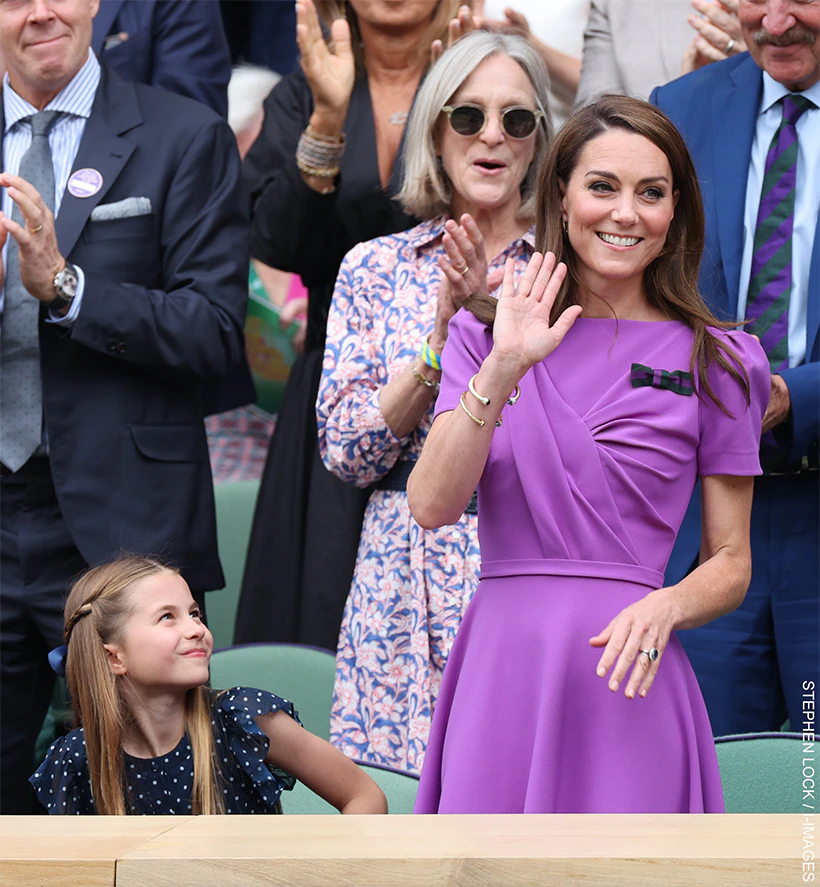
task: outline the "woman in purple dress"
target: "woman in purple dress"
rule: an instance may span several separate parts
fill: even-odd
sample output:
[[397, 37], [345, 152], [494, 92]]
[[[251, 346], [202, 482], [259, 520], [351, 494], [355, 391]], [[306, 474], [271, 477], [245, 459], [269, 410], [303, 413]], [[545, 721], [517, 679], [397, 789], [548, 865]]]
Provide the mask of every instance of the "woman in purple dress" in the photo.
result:
[[[454, 522], [477, 485], [482, 577], [449, 657], [433, 722], [416, 808], [417, 812], [478, 813], [722, 812], [724, 803], [709, 719], [695, 677], [674, 631], [695, 627], [739, 606], [750, 578], [749, 527], [753, 475], [760, 474], [757, 446], [769, 388], [767, 360], [757, 340], [713, 318], [696, 289], [705, 223], [695, 171], [681, 136], [657, 108], [631, 98], [608, 96], [570, 120], [556, 139], [539, 182], [538, 249], [516, 285], [509, 265], [499, 300], [481, 299], [451, 320], [435, 421], [408, 485], [409, 508], [425, 529]], [[702, 478], [703, 537], [700, 566], [676, 586], [663, 587], [664, 569], [697, 478]]]

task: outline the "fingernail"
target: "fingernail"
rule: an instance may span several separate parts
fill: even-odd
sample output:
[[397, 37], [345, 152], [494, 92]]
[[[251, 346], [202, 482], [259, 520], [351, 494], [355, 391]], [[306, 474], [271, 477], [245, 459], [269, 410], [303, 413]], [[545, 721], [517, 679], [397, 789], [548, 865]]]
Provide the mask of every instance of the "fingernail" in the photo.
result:
[[617, 690], [619, 685], [618, 681], [614, 680], [610, 682], [609, 686], [610, 690], [615, 691]]
[[630, 690], [627, 690], [625, 694], [628, 699], [633, 699], [635, 694], [633, 690], [629, 689]]
[[646, 691], [645, 689], [640, 691], [640, 695], [643, 699], [644, 698], [647, 696], [647, 689]]
[[600, 677], [604, 676], [606, 672], [606, 670], [603, 666], [599, 666], [597, 669], [597, 675]]

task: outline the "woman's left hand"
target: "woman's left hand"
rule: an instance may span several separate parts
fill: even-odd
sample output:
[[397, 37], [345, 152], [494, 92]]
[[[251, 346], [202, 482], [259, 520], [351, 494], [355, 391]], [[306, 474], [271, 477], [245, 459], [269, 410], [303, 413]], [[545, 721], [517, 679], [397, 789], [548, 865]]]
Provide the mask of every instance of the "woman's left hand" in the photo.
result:
[[689, 24], [697, 31], [697, 35], [687, 49], [680, 73], [684, 74], [715, 61], [719, 61], [747, 50], [738, 16], [738, 0], [692, 0], [693, 8], [703, 15], [691, 14], [688, 18]]
[[[614, 693], [618, 690], [631, 666], [632, 671], [623, 694], [630, 699], [637, 695], [645, 697], [654, 682], [663, 654], [676, 623], [674, 614], [668, 598], [663, 594], [664, 588], [649, 594], [623, 610], [615, 616], [603, 631], [588, 641], [592, 647], [606, 646], [597, 666], [597, 675], [603, 678], [614, 664], [608, 686]], [[659, 657], [653, 661], [640, 650], [658, 649]]]
[[[469, 6], [463, 5], [458, 10], [456, 18], [451, 19], [448, 26], [447, 50], [461, 37], [481, 27], [480, 17], [474, 16]], [[443, 42], [439, 38], [431, 43], [431, 66], [435, 64], [441, 56], [445, 49]]]
[[498, 287], [503, 279], [503, 269], [496, 269], [489, 273], [483, 237], [473, 218], [468, 214], [463, 214], [458, 225], [453, 219], [446, 222], [443, 240], [446, 256], [439, 257], [438, 262], [444, 273], [446, 285], [442, 285], [439, 295], [433, 334], [430, 339], [431, 346], [439, 352], [447, 338], [447, 328], [450, 320], [468, 297], [474, 294], [487, 294]]

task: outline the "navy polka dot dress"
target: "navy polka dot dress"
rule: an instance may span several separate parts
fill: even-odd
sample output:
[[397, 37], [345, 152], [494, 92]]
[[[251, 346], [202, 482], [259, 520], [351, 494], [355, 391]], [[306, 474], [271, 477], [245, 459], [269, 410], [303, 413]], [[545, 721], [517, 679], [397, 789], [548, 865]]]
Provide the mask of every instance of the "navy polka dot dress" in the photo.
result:
[[[291, 702], [265, 691], [238, 687], [214, 695], [212, 723], [221, 770], [221, 783], [226, 814], [255, 814], [274, 813], [282, 791], [292, 789], [296, 779], [283, 771], [264, 764], [270, 741], [254, 719], [269, 712], [283, 711], [298, 721], [298, 716]], [[158, 814], [192, 814], [193, 761], [190, 742], [186, 734], [174, 750], [157, 758], [145, 759], [124, 755], [127, 813], [135, 815]], [[92, 798], [83, 731], [80, 727], [52, 744], [43, 762], [30, 780], [40, 801], [51, 814], [97, 814]]]

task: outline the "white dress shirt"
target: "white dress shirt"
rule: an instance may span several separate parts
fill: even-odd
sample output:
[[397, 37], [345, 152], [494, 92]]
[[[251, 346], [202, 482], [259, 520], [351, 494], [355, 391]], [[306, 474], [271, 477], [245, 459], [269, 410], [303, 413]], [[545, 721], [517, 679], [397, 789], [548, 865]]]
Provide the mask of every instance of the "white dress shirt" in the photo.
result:
[[[43, 110], [63, 111], [51, 127], [48, 135], [54, 170], [55, 192], [53, 213], [57, 216], [94, 101], [100, 80], [100, 65], [90, 49], [88, 59], [77, 74]], [[3, 170], [14, 175], [19, 174], [20, 163], [31, 143], [31, 123], [23, 119], [38, 113], [37, 109], [22, 98], [11, 88], [7, 73], [3, 81], [3, 101], [5, 130], [3, 144]], [[66, 317], [52, 314], [47, 320], [63, 325], [71, 324], [79, 313], [84, 287], [84, 274], [78, 267], [78, 292]], [[2, 194], [2, 210], [9, 218], [12, 214], [13, 201], [5, 188]], [[2, 251], [4, 268], [7, 256], [9, 237]], [[4, 287], [0, 292], [0, 316], [4, 307]]]
[[771, 141], [782, 120], [782, 106], [776, 103], [784, 96], [802, 94], [816, 105], [805, 111], [796, 124], [798, 141], [797, 180], [792, 248], [792, 287], [790, 296], [788, 325], [789, 367], [801, 365], [806, 357], [808, 288], [811, 260], [820, 203], [820, 81], [802, 93], [792, 93], [764, 71], [763, 76], [763, 90], [748, 173], [744, 219], [744, 244], [738, 297], [737, 320], [745, 317], [757, 219], [767, 156]]

